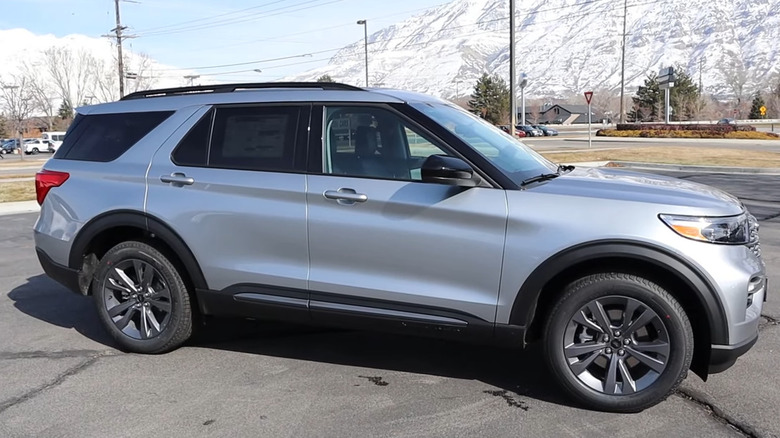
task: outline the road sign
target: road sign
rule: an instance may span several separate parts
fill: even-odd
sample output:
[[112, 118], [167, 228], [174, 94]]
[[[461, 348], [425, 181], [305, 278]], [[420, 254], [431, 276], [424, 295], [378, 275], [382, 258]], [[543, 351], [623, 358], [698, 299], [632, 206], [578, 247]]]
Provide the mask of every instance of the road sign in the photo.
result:
[[766, 115], [766, 108], [765, 106], [761, 106], [759, 109], [760, 113], [762, 117]]
[[589, 105], [591, 103], [592, 95], [593, 97], [593, 93], [592, 91], [588, 91], [584, 93], [586, 101]]

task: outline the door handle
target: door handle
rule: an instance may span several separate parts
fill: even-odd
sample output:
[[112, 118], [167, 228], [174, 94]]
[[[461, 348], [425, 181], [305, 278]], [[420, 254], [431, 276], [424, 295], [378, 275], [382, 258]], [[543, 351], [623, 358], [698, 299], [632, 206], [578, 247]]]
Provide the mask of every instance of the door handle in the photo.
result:
[[185, 173], [176, 172], [169, 175], [164, 175], [160, 177], [160, 180], [165, 183], [170, 183], [177, 186], [190, 185], [194, 184], [195, 180], [191, 177], [186, 177]]
[[357, 193], [354, 189], [346, 188], [342, 188], [338, 190], [329, 190], [325, 191], [323, 195], [327, 199], [335, 200], [341, 204], [353, 204], [357, 202], [364, 202], [368, 199], [367, 195]]

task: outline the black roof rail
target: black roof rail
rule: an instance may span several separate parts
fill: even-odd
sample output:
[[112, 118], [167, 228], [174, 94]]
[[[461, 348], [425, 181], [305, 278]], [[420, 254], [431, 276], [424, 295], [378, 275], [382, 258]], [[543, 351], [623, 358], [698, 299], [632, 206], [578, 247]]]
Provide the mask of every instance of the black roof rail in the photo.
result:
[[340, 83], [328, 82], [270, 82], [266, 83], [215, 84], [211, 85], [182, 87], [162, 89], [138, 91], [125, 96], [120, 100], [129, 100], [177, 95], [207, 93], [227, 93], [241, 90], [283, 88], [303, 89], [316, 88], [320, 88], [324, 90], [340, 90], [363, 91], [364, 89], [350, 85]]

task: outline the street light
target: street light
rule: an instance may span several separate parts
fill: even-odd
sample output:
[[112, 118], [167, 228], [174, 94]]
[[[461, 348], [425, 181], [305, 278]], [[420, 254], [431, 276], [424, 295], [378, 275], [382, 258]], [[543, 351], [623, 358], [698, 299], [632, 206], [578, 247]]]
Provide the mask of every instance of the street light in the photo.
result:
[[357, 21], [357, 25], [363, 25], [364, 29], [364, 37], [365, 59], [365, 71], [366, 87], [370, 86], [369, 85], [368, 61], [368, 48], [367, 43], [368, 45], [367, 34], [367, 20], [361, 20]]

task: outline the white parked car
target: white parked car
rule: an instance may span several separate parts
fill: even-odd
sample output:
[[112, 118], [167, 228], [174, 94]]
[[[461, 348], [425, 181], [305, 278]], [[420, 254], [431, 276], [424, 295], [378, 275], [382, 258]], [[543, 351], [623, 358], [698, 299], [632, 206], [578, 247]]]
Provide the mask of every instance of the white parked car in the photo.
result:
[[49, 151], [49, 143], [39, 138], [32, 139], [24, 139], [24, 153], [28, 155], [33, 154], [37, 154], [41, 152]]
[[44, 142], [48, 143], [48, 151], [53, 153], [56, 152], [59, 147], [62, 143], [64, 139], [66, 132], [58, 131], [53, 131], [49, 132], [44, 132], [41, 134], [41, 138]]

